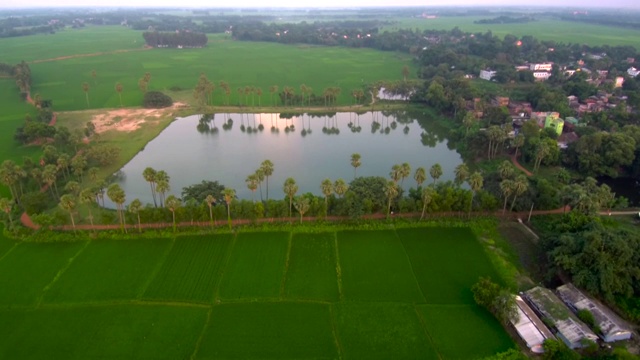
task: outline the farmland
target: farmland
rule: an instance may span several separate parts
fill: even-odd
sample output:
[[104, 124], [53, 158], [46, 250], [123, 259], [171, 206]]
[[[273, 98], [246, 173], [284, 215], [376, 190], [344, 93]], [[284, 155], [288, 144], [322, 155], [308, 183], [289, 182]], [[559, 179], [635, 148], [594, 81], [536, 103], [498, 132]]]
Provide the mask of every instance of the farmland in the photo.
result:
[[[0, 358], [89, 358], [97, 356], [98, 349], [109, 349], [101, 356], [165, 359], [184, 358], [255, 358], [378, 359], [395, 358], [454, 359], [489, 355], [512, 347], [513, 343], [496, 320], [472, 301], [469, 288], [481, 276], [495, 276], [495, 272], [473, 232], [465, 228], [410, 228], [394, 230], [367, 231], [355, 230], [318, 233], [263, 232], [120, 241], [95, 240], [64, 243], [15, 243], [0, 238], [0, 284], [4, 290], [0, 299]], [[425, 280], [434, 277], [452, 279], [444, 283]], [[459, 339], [460, 328], [466, 328], [464, 337]]]

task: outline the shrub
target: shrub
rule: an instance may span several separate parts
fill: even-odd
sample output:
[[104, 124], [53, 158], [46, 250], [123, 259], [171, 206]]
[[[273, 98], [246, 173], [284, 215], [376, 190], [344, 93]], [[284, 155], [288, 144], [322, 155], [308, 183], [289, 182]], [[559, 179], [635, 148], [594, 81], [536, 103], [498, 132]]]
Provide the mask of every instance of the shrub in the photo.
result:
[[582, 309], [577, 312], [577, 317], [591, 328], [594, 328], [595, 324], [595, 319], [593, 315], [589, 310], [585, 309]]
[[162, 92], [154, 91], [150, 91], [145, 94], [143, 100], [143, 106], [146, 108], [163, 108], [171, 106], [173, 104], [173, 100], [168, 96]]

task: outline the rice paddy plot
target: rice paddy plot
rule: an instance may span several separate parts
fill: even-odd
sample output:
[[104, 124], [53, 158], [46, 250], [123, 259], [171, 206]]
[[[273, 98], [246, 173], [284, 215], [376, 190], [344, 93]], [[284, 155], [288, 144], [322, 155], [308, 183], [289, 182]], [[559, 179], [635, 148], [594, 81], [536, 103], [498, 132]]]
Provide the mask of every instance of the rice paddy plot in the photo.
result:
[[337, 331], [344, 359], [438, 359], [438, 355], [429, 342], [427, 335], [422, 327], [417, 313], [414, 306], [408, 304], [372, 303], [340, 303], [335, 306], [335, 314]]
[[394, 301], [419, 303], [425, 301], [402, 244], [394, 231], [386, 231], [347, 231], [338, 233], [339, 258], [342, 276], [342, 289], [345, 300], [374, 301]]
[[22, 243], [17, 246], [0, 261], [0, 306], [26, 306], [35, 305], [42, 294], [43, 290], [82, 248], [87, 242], [74, 242], [72, 243]]
[[427, 303], [432, 304], [474, 304], [473, 296], [470, 289], [482, 276], [489, 276], [495, 281], [501, 281], [474, 234], [467, 228], [423, 228], [421, 229], [401, 229], [397, 231], [411, 263]]
[[31, 310], [0, 310], [1, 323], [0, 330], [0, 359], [66, 359], [188, 359], [195, 347], [196, 342], [206, 319], [207, 309], [187, 307], [144, 306], [123, 305], [111, 306], [48, 307]]
[[290, 234], [283, 232], [261, 232], [259, 233], [242, 233], [237, 235], [231, 255], [223, 275], [219, 293], [221, 299], [246, 299], [269, 298], [279, 298], [284, 273]]
[[423, 305], [418, 307], [420, 313], [423, 318], [426, 328], [438, 352], [443, 359], [475, 359], [482, 358], [505, 351], [514, 346], [513, 342], [496, 319], [490, 313], [476, 305], [449, 306], [445, 305]]
[[78, 303], [92, 301], [104, 301], [136, 299], [150, 279], [153, 270], [160, 265], [160, 260], [172, 241], [164, 239], [153, 239], [151, 240], [114, 241], [93, 241], [49, 289], [44, 298], [45, 302], [52, 303]]
[[144, 298], [164, 300], [191, 301], [205, 303], [212, 303], [214, 290], [219, 282], [229, 249], [233, 239], [233, 235], [220, 235], [185, 237], [178, 237], [163, 264], [144, 294]]
[[323, 300], [328, 301], [335, 301], [339, 299], [336, 264], [335, 233], [321, 233], [319, 234], [293, 234], [285, 285], [285, 295], [290, 298]]
[[271, 303], [261, 303], [227, 304], [213, 306], [209, 327], [204, 334], [201, 345], [196, 355], [196, 359], [338, 359], [338, 352], [332, 330], [329, 305], [318, 304], [277, 302]]

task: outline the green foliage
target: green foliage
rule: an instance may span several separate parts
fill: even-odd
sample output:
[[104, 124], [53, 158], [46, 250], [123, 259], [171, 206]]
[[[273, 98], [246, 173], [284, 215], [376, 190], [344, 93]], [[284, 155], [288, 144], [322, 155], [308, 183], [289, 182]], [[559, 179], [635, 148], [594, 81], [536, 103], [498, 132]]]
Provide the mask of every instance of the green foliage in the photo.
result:
[[508, 289], [504, 289], [499, 285], [492, 282], [490, 278], [485, 278], [481, 277], [477, 283], [472, 286], [471, 290], [473, 293], [475, 302], [488, 310], [500, 321], [506, 325], [511, 320], [517, 320], [518, 318], [517, 306], [514, 297]]
[[543, 343], [544, 353], [542, 357], [544, 360], [576, 360], [580, 359], [580, 355], [567, 347], [561, 340], [546, 339]]
[[578, 318], [592, 329], [595, 325], [595, 319], [592, 313], [587, 309], [582, 309], [577, 312], [577, 314]]
[[142, 103], [143, 107], [148, 108], [164, 108], [173, 105], [173, 101], [171, 97], [161, 92], [155, 91], [149, 91], [144, 94], [143, 102]]
[[527, 360], [528, 358], [527, 356], [523, 354], [520, 350], [512, 348], [505, 352], [498, 353], [494, 355], [483, 358], [481, 359], [484, 360]]

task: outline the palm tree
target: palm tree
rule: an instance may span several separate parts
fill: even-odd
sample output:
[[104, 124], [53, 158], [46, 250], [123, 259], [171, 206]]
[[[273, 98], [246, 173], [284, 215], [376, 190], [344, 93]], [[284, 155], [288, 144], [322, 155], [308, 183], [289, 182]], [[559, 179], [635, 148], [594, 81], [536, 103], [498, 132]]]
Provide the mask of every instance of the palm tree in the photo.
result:
[[334, 193], [340, 197], [343, 197], [347, 190], [348, 190], [348, 186], [344, 180], [340, 178], [335, 181], [334, 186]]
[[72, 225], [74, 231], [74, 233], [76, 229], [75, 227], [75, 223], [73, 215], [73, 211], [76, 207], [77, 206], [77, 202], [76, 198], [72, 195], [68, 194], [64, 194], [60, 199], [59, 206], [64, 210], [68, 211], [71, 219]]
[[266, 181], [266, 199], [268, 202], [269, 196], [269, 192], [268, 194], [269, 188], [269, 178], [273, 173], [274, 169], [274, 165], [271, 161], [267, 159], [262, 162], [260, 168], [264, 174]]
[[230, 188], [225, 188], [223, 192], [223, 194], [227, 207], [228, 221], [229, 229], [233, 228], [232, 227], [230, 212], [230, 206], [235, 197], [235, 190]]
[[515, 148], [515, 158], [519, 157], [518, 156], [518, 152], [519, 148], [523, 146], [525, 142], [525, 138], [523, 134], [521, 133], [520, 133], [512, 139], [512, 141], [511, 146]]
[[386, 195], [388, 200], [387, 217], [390, 215], [391, 202], [398, 194], [398, 190], [396, 182], [389, 180], [386, 184], [384, 190], [385, 195]]
[[159, 180], [156, 186], [156, 190], [160, 195], [160, 207], [164, 207], [165, 200], [165, 194], [170, 191], [170, 186], [167, 180], [161, 179], [163, 180]]
[[157, 173], [156, 170], [150, 167], [148, 167], [144, 169], [143, 174], [144, 179], [150, 184], [152, 196], [155, 208], [156, 206], [157, 208], [156, 195], [156, 191], [155, 187], [156, 183], [156, 177]]
[[351, 156], [351, 165], [354, 169], [354, 180], [356, 177], [356, 172], [357, 168], [361, 166], [361, 155], [358, 153], [353, 153]]
[[285, 86], [283, 89], [284, 103], [285, 107], [287, 104], [287, 100], [289, 100], [289, 105], [291, 105], [291, 100], [290, 102], [291, 96], [292, 98], [294, 94], [294, 90], [293, 88], [289, 86]]
[[85, 94], [86, 98], [87, 106], [88, 109], [90, 107], [89, 102], [89, 93], [90, 87], [88, 83], [86, 82], [85, 81], [82, 85], [82, 89]]
[[263, 201], [262, 190], [262, 183], [265, 179], [265, 176], [264, 171], [262, 168], [258, 168], [254, 174], [256, 178], [260, 193], [260, 200]]
[[173, 195], [171, 195], [167, 197], [166, 202], [167, 208], [171, 211], [173, 220], [173, 227], [174, 233], [176, 230], [176, 225], [175, 212], [181, 205], [181, 200]]
[[289, 217], [293, 216], [292, 215], [292, 202], [293, 198], [297, 192], [298, 190], [298, 186], [293, 178], [289, 177], [285, 181], [283, 185], [283, 191], [289, 198], [289, 210], [290, 208]]
[[327, 178], [322, 181], [320, 188], [325, 198], [325, 215], [329, 214], [328, 213], [328, 198], [333, 192], [333, 185], [330, 179]]
[[465, 129], [465, 135], [468, 134], [469, 130], [475, 125], [476, 121], [475, 117], [472, 111], [468, 111], [465, 115], [463, 119], [463, 125]]
[[122, 215], [123, 205], [126, 200], [126, 195], [124, 191], [119, 184], [115, 183], [109, 186], [107, 190], [107, 195], [111, 201], [116, 204], [120, 222], [122, 230], [126, 232], [124, 224], [125, 220], [123, 214]]
[[549, 155], [550, 151], [550, 150], [546, 142], [540, 142], [536, 151], [536, 155], [534, 167], [534, 171], [538, 170], [542, 160], [547, 156]]
[[123, 87], [121, 83], [119, 81], [115, 86], [115, 91], [118, 93], [120, 102], [120, 106], [123, 107], [122, 98], [121, 99], [121, 94], [123, 90]]
[[299, 196], [298, 198], [297, 196], [295, 203], [295, 207], [298, 211], [300, 215], [300, 223], [302, 223], [302, 219], [305, 213], [309, 210], [310, 206], [310, 204], [309, 199], [303, 196]]
[[95, 167], [91, 167], [93, 168], [88, 169], [87, 173], [91, 182], [96, 182], [98, 177], [99, 168]]
[[415, 178], [417, 184], [417, 188], [421, 187], [422, 183], [426, 180], [426, 170], [422, 167], [418, 167], [415, 172], [414, 175], [414, 180]]
[[81, 183], [83, 180], [83, 176], [84, 170], [87, 165], [87, 160], [85, 156], [81, 154], [78, 154], [72, 158], [71, 161], [71, 165], [73, 169], [74, 175], [76, 175], [79, 179]]
[[262, 89], [258, 87], [259, 88], [255, 88], [255, 92], [258, 97], [259, 103], [259, 108], [261, 105], [261, 98], [263, 94], [263, 90]]
[[420, 219], [421, 221], [424, 217], [426, 210], [427, 207], [432, 200], [436, 192], [434, 188], [431, 186], [427, 186], [422, 190], [421, 197], [423, 204], [422, 214], [421, 215]]
[[42, 173], [42, 177], [43, 181], [49, 188], [53, 196], [56, 197], [58, 196], [57, 185], [56, 186], [57, 174], [57, 169], [55, 165], [50, 164], [46, 165]]
[[[274, 85], [269, 87], [270, 97], [271, 95], [271, 102], [273, 106], [274, 104], [273, 98], [274, 94], [278, 92], [278, 86], [276, 85]], [[267, 198], [268, 200], [268, 197]]]
[[255, 203], [255, 191], [257, 190], [258, 186], [258, 179], [256, 175], [257, 174], [251, 174], [245, 179], [245, 183], [246, 183], [249, 190], [251, 190], [252, 194], [252, 199]]
[[505, 160], [499, 165], [498, 170], [498, 175], [499, 173], [501, 180], [510, 179], [513, 177], [515, 170], [512, 164], [507, 160]]
[[472, 196], [469, 210], [469, 214], [470, 214], [472, 207], [474, 198], [477, 193], [483, 186], [483, 176], [477, 171], [472, 174], [471, 175], [468, 180], [468, 183], [472, 191]]
[[90, 223], [93, 229], [94, 224], [93, 221], [93, 217], [91, 209], [91, 205], [95, 200], [96, 198], [94, 189], [90, 188], [84, 188], [80, 193], [79, 198], [79, 202], [83, 204], [88, 204], [89, 217]]
[[0, 211], [1, 211], [5, 212], [8, 218], [10, 223], [10, 227], [13, 228], [13, 224], [11, 214], [12, 206], [12, 202], [10, 199], [4, 198], [0, 198]]
[[141, 223], [140, 214], [139, 214], [143, 206], [140, 200], [139, 199], [135, 199], [129, 204], [128, 211], [136, 215], [137, 216], [139, 233], [140, 231], [141, 233]]
[[468, 167], [464, 162], [456, 167], [454, 171], [455, 175], [455, 179], [454, 182], [458, 187], [466, 181], [469, 176], [469, 171]]
[[402, 172], [401, 165], [397, 164], [396, 164], [392, 166], [392, 169], [389, 175], [390, 175], [390, 178], [396, 183], [399, 181], [402, 176]]
[[80, 186], [78, 182], [74, 181], [69, 181], [65, 186], [65, 191], [75, 196], [77, 196], [80, 189]]
[[503, 216], [506, 211], [507, 202], [510, 196], [513, 194], [514, 190], [514, 181], [509, 179], [506, 179], [500, 182], [500, 188], [502, 192], [504, 199], [503, 212]]
[[400, 172], [401, 182], [400, 186], [402, 189], [404, 178], [405, 178], [409, 176], [411, 171], [411, 168], [409, 164], [405, 162], [400, 166]]
[[62, 173], [65, 179], [67, 179], [67, 175], [69, 171], [69, 156], [66, 154], [61, 154], [58, 158], [56, 162], [58, 168]]
[[215, 198], [212, 196], [214, 195], [208, 194], [205, 200], [209, 208], [210, 217], [210, 221], [212, 226], [214, 225], [213, 215], [212, 208], [213, 203], [215, 203]]
[[430, 169], [430, 174], [433, 179], [433, 184], [435, 184], [438, 179], [442, 176], [443, 172], [441, 165], [439, 163], [435, 163]]
[[528, 180], [525, 175], [521, 175], [517, 176], [513, 184], [513, 192], [514, 196], [511, 204], [510, 211], [512, 211], [514, 207], [517, 197], [525, 193], [528, 189], [528, 184], [529, 186]]

